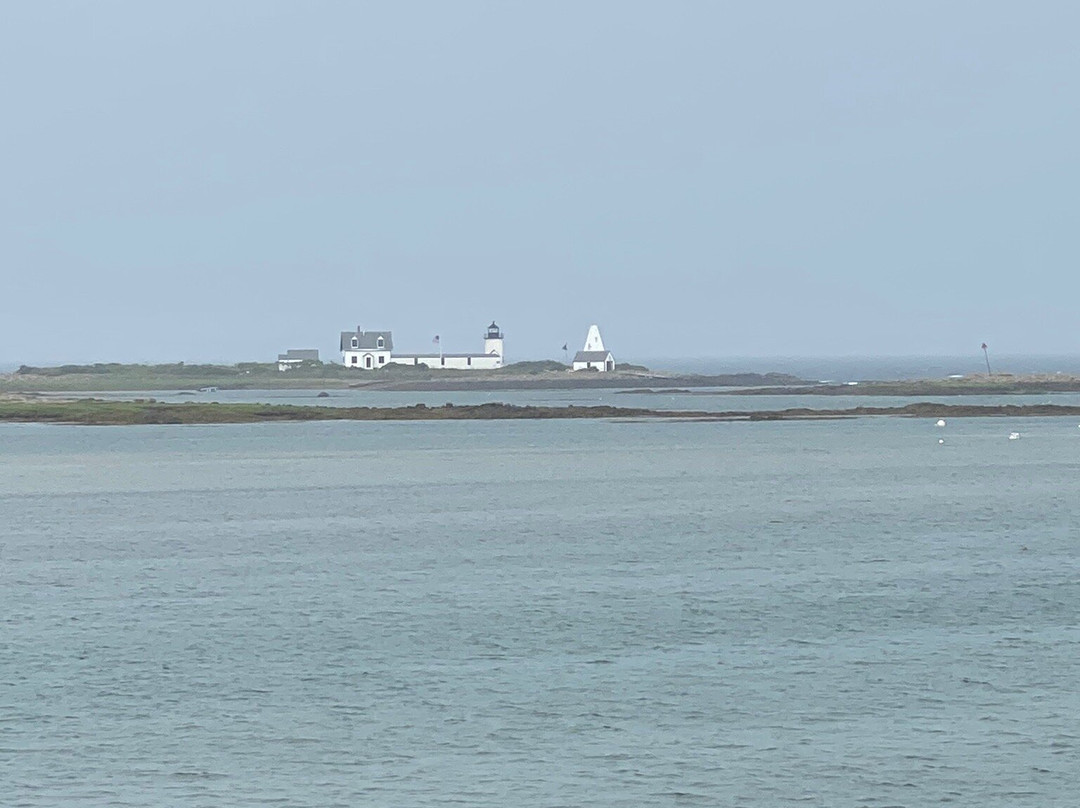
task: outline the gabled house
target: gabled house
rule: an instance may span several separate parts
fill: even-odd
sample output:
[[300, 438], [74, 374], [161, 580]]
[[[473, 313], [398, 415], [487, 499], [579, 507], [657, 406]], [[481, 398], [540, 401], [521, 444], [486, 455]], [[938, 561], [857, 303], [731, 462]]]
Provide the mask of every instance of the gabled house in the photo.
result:
[[340, 348], [343, 361], [346, 367], [362, 369], [376, 369], [383, 366], [390, 361], [393, 346], [391, 331], [366, 331], [359, 328], [354, 332], [341, 332]]

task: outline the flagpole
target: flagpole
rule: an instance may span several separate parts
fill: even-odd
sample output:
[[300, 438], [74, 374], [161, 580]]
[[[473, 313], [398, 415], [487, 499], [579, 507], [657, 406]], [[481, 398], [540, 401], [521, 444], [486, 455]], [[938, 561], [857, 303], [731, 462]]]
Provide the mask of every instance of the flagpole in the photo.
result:
[[984, 356], [986, 361], [988, 376], [992, 376], [992, 373], [988, 357], [988, 345], [984, 342], [981, 346], [984, 352]]

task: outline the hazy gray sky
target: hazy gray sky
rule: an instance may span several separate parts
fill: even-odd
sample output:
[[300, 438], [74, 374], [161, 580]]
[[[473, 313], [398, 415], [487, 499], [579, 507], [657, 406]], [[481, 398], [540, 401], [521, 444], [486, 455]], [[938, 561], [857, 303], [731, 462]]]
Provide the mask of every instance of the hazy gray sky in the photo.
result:
[[510, 359], [558, 356], [596, 321], [618, 357], [967, 353], [986, 340], [1001, 352], [1079, 353], [1080, 47], [1080, 4], [1073, 2], [501, 2], [7, 2], [0, 13], [0, 273], [3, 277], [0, 362], [267, 360], [286, 348], [315, 347], [334, 357], [340, 329], [392, 328], [399, 348], [425, 349], [438, 332], [448, 350], [475, 349], [492, 317], [505, 328]]

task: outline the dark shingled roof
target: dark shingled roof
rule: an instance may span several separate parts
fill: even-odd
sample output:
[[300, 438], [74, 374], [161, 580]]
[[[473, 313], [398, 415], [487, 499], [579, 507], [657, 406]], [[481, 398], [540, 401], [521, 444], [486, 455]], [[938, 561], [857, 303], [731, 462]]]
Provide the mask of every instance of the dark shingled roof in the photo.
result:
[[[363, 331], [359, 330], [352, 332], [341, 332], [340, 350], [344, 351], [349, 350], [379, 350], [392, 351], [392, 337], [390, 331]], [[378, 347], [378, 337], [383, 337], [384, 343], [383, 347]], [[356, 348], [352, 346], [352, 338], [356, 336], [358, 343]]]
[[290, 349], [284, 354], [278, 354], [278, 361], [287, 360], [319, 361], [319, 353], [317, 349]]
[[608, 351], [578, 351], [574, 357], [574, 362], [605, 362], [612, 354]]
[[486, 354], [482, 353], [453, 353], [445, 352], [441, 354], [437, 353], [405, 354], [394, 353], [394, 359], [433, 359], [437, 360], [441, 357], [446, 358], [465, 358], [469, 357], [476, 358], [490, 358], [498, 355], [494, 352]]

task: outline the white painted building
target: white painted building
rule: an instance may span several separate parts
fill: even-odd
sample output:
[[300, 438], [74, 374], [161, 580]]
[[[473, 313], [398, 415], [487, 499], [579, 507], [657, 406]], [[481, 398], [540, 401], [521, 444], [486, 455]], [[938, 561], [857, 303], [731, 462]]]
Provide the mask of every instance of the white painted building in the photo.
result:
[[392, 337], [390, 331], [366, 331], [359, 328], [354, 332], [342, 332], [340, 344], [343, 362], [346, 367], [362, 369], [376, 369], [383, 366], [389, 361], [392, 354]]
[[603, 372], [614, 371], [616, 366], [613, 356], [604, 346], [598, 326], [594, 324], [590, 326], [583, 349], [575, 354], [572, 364], [572, 371], [593, 370]]
[[493, 321], [485, 333], [483, 353], [447, 353], [439, 350], [421, 354], [394, 354], [391, 331], [366, 332], [359, 329], [355, 332], [341, 332], [341, 348], [343, 361], [346, 367], [368, 370], [381, 368], [389, 364], [418, 366], [425, 365], [431, 369], [490, 370], [502, 367], [504, 355], [504, 336], [497, 324]]

